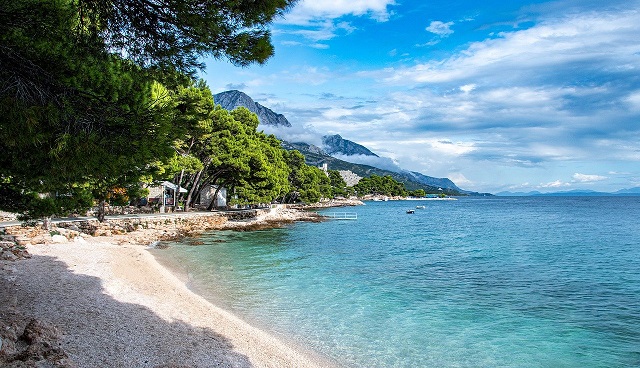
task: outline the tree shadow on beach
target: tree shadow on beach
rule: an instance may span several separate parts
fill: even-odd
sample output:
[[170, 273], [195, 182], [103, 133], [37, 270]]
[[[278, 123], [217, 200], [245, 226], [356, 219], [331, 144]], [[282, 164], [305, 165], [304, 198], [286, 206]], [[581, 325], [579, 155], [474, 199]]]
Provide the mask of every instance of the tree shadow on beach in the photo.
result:
[[207, 328], [196, 327], [180, 321], [168, 321], [159, 317], [152, 310], [140, 305], [120, 302], [105, 293], [99, 278], [73, 273], [64, 263], [48, 256], [34, 256], [29, 260], [17, 261], [9, 273], [3, 269], [0, 278], [0, 308], [5, 310], [12, 303], [23, 316], [34, 316], [56, 326], [60, 333], [59, 346], [78, 367], [252, 367], [247, 357], [233, 350], [233, 346], [227, 338]]

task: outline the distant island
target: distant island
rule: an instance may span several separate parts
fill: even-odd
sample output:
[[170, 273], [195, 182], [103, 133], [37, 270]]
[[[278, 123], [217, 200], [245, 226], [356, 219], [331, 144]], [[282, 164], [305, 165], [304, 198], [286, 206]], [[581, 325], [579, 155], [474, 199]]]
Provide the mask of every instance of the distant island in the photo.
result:
[[633, 187], [635, 188], [623, 189], [619, 190], [615, 192], [601, 192], [590, 190], [583, 190], [579, 189], [567, 191], [551, 192], [544, 193], [539, 191], [521, 192], [515, 192], [505, 191], [494, 194], [497, 196], [585, 196], [583, 197], [592, 196], [640, 196], [640, 187]]

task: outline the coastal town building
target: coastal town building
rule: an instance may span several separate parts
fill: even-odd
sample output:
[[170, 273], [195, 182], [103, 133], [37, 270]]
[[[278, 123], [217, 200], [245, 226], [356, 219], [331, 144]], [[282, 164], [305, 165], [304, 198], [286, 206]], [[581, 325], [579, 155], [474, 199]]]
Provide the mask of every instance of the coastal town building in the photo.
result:
[[343, 179], [346, 183], [347, 186], [353, 186], [357, 184], [363, 178], [349, 170], [340, 170], [339, 173]]
[[187, 193], [187, 189], [180, 187], [180, 189], [177, 185], [167, 181], [162, 181], [159, 185], [153, 186], [148, 187], [149, 193], [146, 199], [148, 205], [158, 205], [161, 212], [165, 212], [168, 207], [175, 210], [174, 197], [175, 191], [179, 190], [179, 193]]

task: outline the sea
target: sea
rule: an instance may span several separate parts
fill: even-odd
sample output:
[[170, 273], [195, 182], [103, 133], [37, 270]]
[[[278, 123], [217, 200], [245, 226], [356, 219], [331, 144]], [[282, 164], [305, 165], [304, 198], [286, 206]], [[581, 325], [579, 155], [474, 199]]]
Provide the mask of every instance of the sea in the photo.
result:
[[170, 245], [168, 249], [152, 250], [160, 262], [188, 276], [189, 286], [199, 294], [257, 326], [326, 357], [344, 367], [640, 367], [640, 197], [471, 197], [450, 201], [406, 201], [368, 202], [363, 206], [324, 210], [320, 213], [347, 212], [357, 214], [357, 220], [332, 220], [320, 223], [296, 223], [284, 228], [248, 232], [218, 231]]

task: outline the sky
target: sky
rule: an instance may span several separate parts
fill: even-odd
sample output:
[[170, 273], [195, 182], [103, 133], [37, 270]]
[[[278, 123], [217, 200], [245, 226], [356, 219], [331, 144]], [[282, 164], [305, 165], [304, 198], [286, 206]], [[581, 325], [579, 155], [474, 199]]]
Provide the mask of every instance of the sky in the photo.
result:
[[237, 88], [261, 104], [285, 115], [294, 127], [286, 132], [264, 130], [287, 139], [319, 144], [320, 136], [333, 133], [363, 145], [382, 157], [377, 163], [365, 157], [352, 157], [352, 161], [398, 167], [436, 177], [448, 177], [461, 188], [478, 192], [595, 190], [608, 192], [640, 186], [640, 0], [481, 1], [377, 0], [303, 0], [270, 26], [276, 53], [266, 64], [240, 68], [222, 60], [207, 60], [203, 76], [214, 93]]

